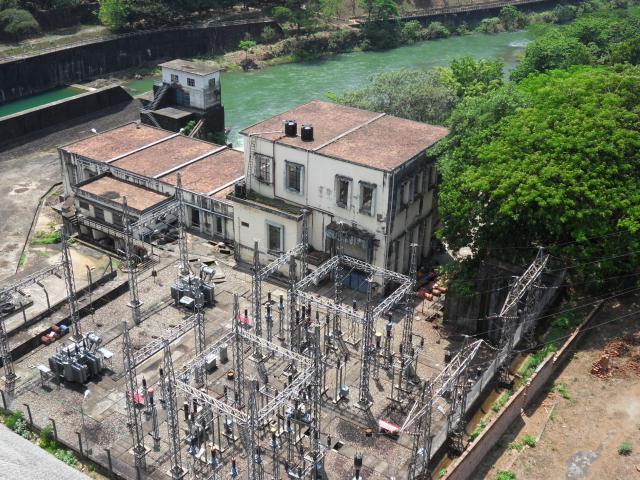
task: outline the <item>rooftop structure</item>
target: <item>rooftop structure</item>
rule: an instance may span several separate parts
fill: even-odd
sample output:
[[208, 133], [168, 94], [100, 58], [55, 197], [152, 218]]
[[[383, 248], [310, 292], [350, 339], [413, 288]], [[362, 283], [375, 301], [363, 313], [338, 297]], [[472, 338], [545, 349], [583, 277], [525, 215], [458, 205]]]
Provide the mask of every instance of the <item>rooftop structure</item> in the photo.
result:
[[167, 197], [153, 191], [113, 177], [106, 175], [98, 177], [80, 185], [78, 190], [121, 205], [123, 204], [123, 197], [127, 197], [128, 206], [133, 209], [141, 212], [153, 207], [166, 200]]
[[[390, 171], [418, 155], [448, 134], [446, 128], [408, 120], [388, 115], [316, 100], [300, 106], [245, 129], [241, 133], [248, 136], [254, 136], [280, 144], [359, 164], [386, 171]], [[284, 136], [283, 123], [288, 120], [295, 120], [299, 126], [308, 124], [313, 126], [313, 140], [303, 140], [301, 136]]]
[[220, 66], [214, 63], [206, 62], [196, 62], [179, 59], [175, 59], [158, 65], [161, 66], [159, 67], [180, 71], [191, 74], [204, 76], [212, 74], [221, 70]]

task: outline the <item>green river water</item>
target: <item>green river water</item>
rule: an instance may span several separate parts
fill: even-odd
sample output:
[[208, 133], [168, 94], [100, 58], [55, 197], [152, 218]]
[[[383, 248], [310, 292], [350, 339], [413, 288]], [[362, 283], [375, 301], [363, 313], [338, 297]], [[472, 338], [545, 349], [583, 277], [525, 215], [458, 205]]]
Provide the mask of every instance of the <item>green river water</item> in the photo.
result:
[[86, 91], [73, 87], [64, 87], [62, 88], [54, 89], [43, 93], [31, 96], [25, 98], [0, 105], [0, 117], [6, 116], [53, 102], [66, 98], [77, 95], [81, 93], [86, 93]]
[[[518, 31], [493, 35], [475, 34], [419, 43], [382, 52], [355, 52], [333, 56], [318, 61], [278, 65], [251, 72], [225, 72], [222, 76], [222, 96], [225, 109], [225, 123], [231, 129], [229, 140], [236, 147], [243, 147], [237, 133], [241, 129], [305, 102], [315, 99], [324, 99], [329, 91], [339, 93], [364, 85], [370, 76], [379, 72], [407, 68], [427, 69], [448, 64], [453, 58], [468, 55], [478, 58], [502, 58], [508, 70], [513, 67], [529, 38], [527, 31]], [[150, 90], [155, 78], [126, 82], [125, 87], [134, 95]], [[0, 116], [37, 105], [22, 106], [16, 105], [30, 100], [25, 99], [0, 106]], [[31, 97], [32, 104], [41, 96]]]

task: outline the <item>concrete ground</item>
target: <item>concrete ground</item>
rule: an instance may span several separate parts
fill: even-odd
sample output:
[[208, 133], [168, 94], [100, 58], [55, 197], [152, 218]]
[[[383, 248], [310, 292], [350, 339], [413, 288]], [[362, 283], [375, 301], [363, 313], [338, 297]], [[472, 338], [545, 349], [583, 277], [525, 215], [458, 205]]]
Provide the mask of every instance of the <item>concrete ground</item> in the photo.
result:
[[[61, 182], [61, 175], [57, 147], [90, 135], [92, 128], [101, 131], [138, 119], [139, 103], [136, 99], [130, 102], [99, 111], [69, 122], [55, 126], [49, 131], [41, 131], [23, 138], [11, 145], [0, 145], [0, 196], [3, 200], [0, 204], [0, 217], [2, 221], [2, 234], [0, 238], [0, 284], [16, 273], [24, 243], [25, 243], [41, 197], [57, 183]], [[38, 270], [35, 265], [25, 272]]]
[[6, 479], [39, 480], [45, 479], [52, 480], [87, 480], [90, 478], [81, 472], [65, 464], [35, 444], [14, 433], [3, 425], [0, 425], [0, 477]]
[[[19, 377], [11, 404], [13, 409], [22, 409], [24, 403], [29, 405], [37, 424], [44, 425], [54, 418], [59, 436], [72, 444], [77, 444], [76, 432], [81, 430], [83, 411], [86, 431], [86, 440], [93, 452], [102, 452], [109, 447], [115, 465], [131, 466], [134, 460], [130, 451], [132, 443], [126, 424], [125, 382], [122, 364], [122, 320], [130, 320], [129, 298], [127, 293], [105, 305], [98, 307], [94, 315], [82, 321], [82, 332], [95, 331], [103, 338], [103, 345], [114, 354], [111, 364], [101, 379], [91, 381], [86, 385], [41, 385], [37, 365], [44, 364], [66, 338], [49, 346], [40, 346], [15, 364]], [[331, 436], [331, 446], [326, 455], [326, 470], [330, 479], [342, 479], [353, 474], [353, 458], [356, 453], [363, 453], [363, 474], [372, 479], [402, 476], [402, 466], [409, 458], [411, 437], [406, 436], [396, 439], [376, 434], [367, 437], [366, 428], [374, 428], [378, 417], [398, 422], [406, 412], [396, 409], [396, 402], [389, 399], [392, 380], [389, 373], [381, 367], [379, 381], [371, 379], [370, 388], [374, 403], [370, 414], [356, 407], [359, 392], [360, 353], [357, 347], [348, 347], [350, 359], [347, 364], [343, 381], [351, 389], [349, 399], [334, 404], [336, 369], [328, 367], [321, 425], [321, 444], [326, 445], [327, 435]], [[152, 268], [158, 272], [156, 277], [151, 277], [151, 268], [141, 273], [139, 284], [143, 322], [129, 331], [135, 350], [166, 334], [167, 330], [186, 321], [190, 313], [175, 307], [170, 297], [170, 286], [178, 271], [175, 252], [161, 252], [161, 262]], [[236, 269], [232, 258], [221, 255], [218, 260], [217, 306], [205, 311], [207, 345], [212, 343], [231, 329], [231, 312], [233, 293], [241, 295], [241, 309], [249, 308], [251, 280], [248, 274]], [[418, 375], [427, 379], [442, 368], [444, 351], [449, 345], [434, 324], [426, 321], [418, 305], [414, 331], [426, 339], [418, 358]], [[160, 432], [160, 449], [156, 450], [150, 437], [151, 421], [144, 416], [145, 445], [151, 449], [147, 455], [149, 478], [163, 479], [169, 467], [165, 412], [159, 408]], [[194, 335], [190, 332], [172, 345], [173, 363], [177, 375], [194, 353]], [[158, 389], [158, 370], [162, 361], [162, 354], [156, 354], [137, 368], [139, 385], [144, 377], [150, 387]], [[230, 466], [231, 456], [235, 456], [242, 472], [247, 462], [239, 442], [227, 442], [224, 438], [220, 443], [226, 450], [222, 456], [225, 472]], [[210, 392], [221, 394], [223, 384], [233, 387], [223, 374], [232, 367], [231, 359], [209, 378]], [[204, 261], [213, 257], [213, 247], [205, 242], [192, 245], [192, 256]], [[397, 352], [402, 330], [400, 314], [394, 314], [394, 335], [393, 350]], [[264, 301], [271, 291], [275, 299], [286, 287], [265, 282], [263, 286]], [[186, 445], [182, 452], [183, 463], [188, 470], [199, 463], [186, 453]], [[256, 373], [252, 360], [246, 360], [245, 366], [247, 377]], [[270, 434], [266, 430], [262, 435], [264, 445], [268, 444]], [[83, 401], [83, 395], [86, 388], [92, 393]], [[182, 405], [184, 398], [179, 394], [178, 405]], [[180, 429], [186, 428], [180, 415]], [[384, 331], [381, 321], [376, 330]], [[273, 377], [274, 387], [281, 381]], [[274, 367], [273, 376], [282, 368]], [[345, 297], [356, 295], [347, 291]], [[266, 396], [259, 401], [269, 401]]]

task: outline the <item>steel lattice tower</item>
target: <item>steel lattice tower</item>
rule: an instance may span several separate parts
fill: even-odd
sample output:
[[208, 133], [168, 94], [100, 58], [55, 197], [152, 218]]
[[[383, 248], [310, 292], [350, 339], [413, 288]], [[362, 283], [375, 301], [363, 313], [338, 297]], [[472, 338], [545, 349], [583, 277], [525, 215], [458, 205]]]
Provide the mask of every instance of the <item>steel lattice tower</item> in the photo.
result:
[[259, 246], [257, 239], [254, 244], [253, 273], [252, 271], [253, 295], [253, 314], [255, 325], [255, 334], [258, 336], [262, 336], [261, 295], [261, 286], [262, 282], [260, 276]]
[[2, 358], [5, 375], [5, 383], [9, 390], [13, 390], [13, 385], [16, 379], [16, 376], [13, 363], [4, 318], [0, 322], [0, 357]]
[[363, 329], [361, 355], [361, 362], [359, 402], [360, 406], [368, 408], [370, 404], [370, 392], [369, 387], [371, 354], [373, 349], [374, 324], [372, 298], [372, 279], [370, 278], [367, 283], [367, 299], [365, 315], [363, 322]]
[[417, 244], [411, 244], [411, 254], [410, 261], [409, 278], [411, 282], [411, 286], [406, 292], [404, 306], [405, 314], [402, 337], [402, 351], [405, 357], [411, 357], [412, 353], [412, 343], [413, 321], [414, 314], [413, 301], [413, 297], [415, 290], [417, 267]]
[[232, 323], [234, 332], [234, 353], [235, 351], [234, 359], [235, 367], [234, 378], [235, 400], [237, 406], [241, 408], [244, 403], [244, 393], [243, 389], [244, 373], [244, 356], [242, 336], [240, 330], [241, 327], [239, 318], [240, 314], [238, 294], [234, 294], [233, 313]]
[[183, 276], [189, 275], [191, 272], [189, 264], [189, 258], [187, 240], [185, 228], [186, 224], [185, 218], [184, 203], [182, 184], [180, 173], [177, 173], [175, 196], [178, 203], [178, 220], [179, 238], [178, 242], [180, 261], [180, 274]]
[[73, 332], [73, 337], [75, 341], [80, 341], [82, 337], [81, 329], [79, 323], [79, 317], [77, 304], [77, 300], [72, 263], [69, 248], [67, 235], [64, 226], [61, 231], [62, 247], [62, 260], [65, 283], [66, 291], [68, 299], [70, 314]]
[[309, 213], [307, 209], [303, 209], [302, 212], [303, 216], [302, 225], [302, 240], [301, 265], [301, 278], [306, 277], [308, 265], [307, 260], [307, 256], [309, 240], [308, 225], [308, 213]]
[[259, 446], [257, 441], [258, 425], [257, 390], [257, 381], [252, 378], [249, 382], [248, 415], [248, 420], [247, 424], [249, 437], [249, 443], [248, 447], [249, 451], [249, 460], [247, 464], [249, 480], [262, 480], [264, 468], [261, 461], [261, 454], [259, 451]]
[[431, 434], [433, 395], [433, 389], [430, 382], [426, 382], [422, 391], [421, 398], [421, 403], [427, 405], [424, 413], [420, 418], [415, 430], [412, 446], [412, 460], [409, 466], [408, 473], [408, 480], [413, 480], [417, 478], [431, 478], [428, 476], [429, 470], [429, 465], [433, 438]]
[[136, 467], [144, 470], [146, 467], [144, 436], [140, 414], [136, 406], [136, 401], [135, 397], [140, 394], [137, 380], [135, 359], [131, 342], [127, 322], [123, 320], [123, 359], [125, 374], [127, 385], [126, 399], [128, 416], [128, 421], [134, 444], [133, 448]]
[[164, 374], [166, 378], [166, 392], [165, 396], [167, 416], [167, 426], [169, 441], [169, 448], [171, 465], [170, 472], [172, 480], [177, 480], [182, 478], [186, 473], [182, 467], [180, 433], [179, 426], [177, 400], [175, 385], [175, 374], [173, 366], [169, 342], [165, 339], [164, 346]]
[[138, 289], [137, 268], [137, 263], [134, 251], [133, 234], [130, 223], [127, 200], [126, 195], [123, 198], [123, 215], [124, 233], [125, 251], [128, 275], [130, 301], [129, 305], [132, 309], [132, 315], [134, 324], [138, 325], [141, 321], [140, 306], [142, 305], [139, 299]]
[[[205, 329], [204, 314], [202, 310], [203, 302], [203, 295], [201, 291], [199, 281], [198, 281], [195, 288], [196, 294], [195, 305], [196, 309], [194, 321], [195, 343], [195, 351], [198, 356], [204, 351], [206, 345], [205, 338]], [[195, 367], [195, 383], [198, 388], [201, 388], [205, 382], [205, 373], [204, 358]]]
[[293, 351], [298, 351], [296, 343], [295, 334], [296, 324], [295, 326], [296, 306], [296, 267], [295, 258], [292, 254], [289, 260], [289, 288], [288, 295], [289, 317], [289, 348]]
[[314, 459], [314, 466], [312, 475], [312, 479], [318, 479], [319, 461], [321, 457], [320, 442], [321, 401], [323, 377], [322, 368], [321, 334], [320, 323], [315, 323], [314, 328], [313, 355], [313, 370], [312, 403], [312, 421], [310, 435], [311, 453]]
[[[340, 305], [343, 301], [343, 271], [342, 266], [339, 261], [336, 266], [335, 273], [335, 303]], [[344, 234], [343, 229], [344, 225], [341, 221], [338, 226], [338, 229], [335, 253], [339, 258], [343, 256], [343, 250]]]

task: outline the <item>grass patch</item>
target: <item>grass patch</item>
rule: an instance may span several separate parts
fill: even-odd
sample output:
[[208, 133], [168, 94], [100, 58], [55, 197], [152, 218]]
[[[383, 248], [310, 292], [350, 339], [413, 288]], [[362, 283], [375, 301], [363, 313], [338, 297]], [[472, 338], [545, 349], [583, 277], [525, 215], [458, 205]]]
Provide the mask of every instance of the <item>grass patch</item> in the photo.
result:
[[470, 437], [473, 441], [474, 440], [486, 429], [487, 424], [483, 418], [478, 424], [475, 429], [471, 432]]
[[52, 425], [49, 425], [41, 430], [39, 437], [39, 446], [50, 453], [54, 454], [58, 447], [57, 443], [54, 438]]
[[61, 242], [61, 233], [58, 229], [49, 233], [41, 231], [36, 231], [34, 238], [31, 242], [31, 245], [49, 245], [56, 244]]
[[512, 395], [512, 391], [508, 390], [504, 392], [503, 392], [493, 404], [491, 408], [493, 412], [499, 412], [504, 406], [508, 401]]
[[22, 437], [28, 439], [32, 439], [33, 435], [28, 426], [26, 421], [23, 416], [22, 412], [17, 411], [5, 417], [5, 425], [10, 429]]
[[516, 474], [513, 472], [509, 470], [503, 470], [498, 472], [497, 477], [496, 475], [495, 480], [516, 480]]
[[439, 478], [443, 478], [447, 473], [446, 469], [442, 468], [438, 473]]
[[555, 386], [555, 389], [564, 399], [569, 400], [571, 397], [568, 390], [568, 387], [566, 383], [560, 383]]
[[533, 448], [536, 447], [537, 441], [533, 436], [529, 434], [525, 434], [523, 438], [522, 439], [522, 444], [529, 447]]
[[523, 450], [524, 446], [522, 443], [515, 441], [508, 444], [508, 448], [512, 450], [515, 450], [519, 452]]
[[630, 455], [632, 452], [633, 448], [630, 442], [625, 441], [619, 445], [617, 451], [619, 455], [626, 456]]
[[23, 252], [20, 256], [19, 258], [18, 267], [21, 268], [23, 267], [26, 262], [26, 253]]
[[70, 466], [75, 466], [79, 463], [74, 453], [70, 450], [61, 449], [57, 449], [53, 454], [58, 459]]

